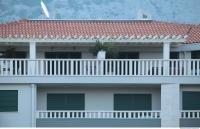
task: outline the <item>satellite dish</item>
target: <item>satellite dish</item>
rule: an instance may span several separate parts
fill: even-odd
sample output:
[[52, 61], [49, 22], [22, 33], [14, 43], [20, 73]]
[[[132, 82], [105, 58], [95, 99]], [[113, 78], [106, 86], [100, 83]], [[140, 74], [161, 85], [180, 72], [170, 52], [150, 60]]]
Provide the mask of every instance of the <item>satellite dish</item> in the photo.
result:
[[43, 1], [41, 0], [41, 2], [42, 14], [44, 14], [48, 19], [49, 17], [49, 13], [47, 8]]

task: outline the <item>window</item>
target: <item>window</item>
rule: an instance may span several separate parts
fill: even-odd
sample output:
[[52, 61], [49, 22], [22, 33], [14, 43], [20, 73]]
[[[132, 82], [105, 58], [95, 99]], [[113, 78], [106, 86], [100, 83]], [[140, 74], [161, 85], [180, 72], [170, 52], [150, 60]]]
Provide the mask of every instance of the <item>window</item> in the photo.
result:
[[199, 101], [200, 96], [200, 92], [192, 91], [184, 91], [183, 94], [182, 98], [183, 110], [200, 110], [200, 99]]
[[122, 59], [139, 59], [139, 52], [119, 52], [119, 58]]
[[81, 57], [81, 52], [46, 52], [45, 54], [45, 58], [62, 59], [80, 59]]
[[114, 110], [151, 110], [151, 94], [114, 94]]
[[23, 51], [15, 51], [11, 53], [9, 52], [0, 52], [0, 58], [26, 58], [27, 53]]
[[0, 112], [5, 112], [14, 111], [18, 111], [18, 91], [16, 90], [0, 90]]
[[179, 59], [179, 52], [170, 52], [170, 59]]
[[200, 51], [192, 51], [191, 54], [191, 58], [194, 59], [200, 59]]
[[84, 110], [85, 108], [85, 98], [84, 94], [47, 94], [47, 110]]

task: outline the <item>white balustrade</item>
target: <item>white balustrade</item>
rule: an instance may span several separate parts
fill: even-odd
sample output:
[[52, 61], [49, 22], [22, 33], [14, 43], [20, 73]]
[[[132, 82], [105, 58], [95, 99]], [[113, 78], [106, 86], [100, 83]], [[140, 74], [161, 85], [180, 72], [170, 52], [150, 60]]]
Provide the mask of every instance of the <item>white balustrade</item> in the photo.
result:
[[181, 111], [181, 118], [186, 119], [200, 119], [200, 110], [185, 110]]
[[0, 76], [200, 76], [200, 60], [196, 59], [181, 59], [173, 60], [151, 59], [105, 59], [101, 60], [95, 59], [38, 59], [34, 60], [26, 59], [0, 59]]
[[59, 118], [71, 118], [73, 119], [78, 118], [82, 119], [80, 118], [100, 119], [160, 119], [160, 111], [37, 111], [36, 117], [41, 119], [54, 118], [58, 119]]

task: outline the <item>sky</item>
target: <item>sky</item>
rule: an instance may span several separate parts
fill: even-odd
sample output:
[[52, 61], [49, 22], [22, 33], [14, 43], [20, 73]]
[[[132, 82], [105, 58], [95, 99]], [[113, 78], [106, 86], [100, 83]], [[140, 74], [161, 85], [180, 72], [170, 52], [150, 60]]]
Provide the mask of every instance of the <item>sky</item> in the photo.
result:
[[[51, 19], [138, 19], [138, 14], [144, 13], [151, 17], [151, 19], [160, 21], [175, 22], [181, 23], [200, 24], [200, 0], [43, 0], [47, 7], [49, 11]], [[21, 19], [44, 19], [41, 14], [40, 0], [0, 0], [0, 22], [4, 22], [16, 20]]]

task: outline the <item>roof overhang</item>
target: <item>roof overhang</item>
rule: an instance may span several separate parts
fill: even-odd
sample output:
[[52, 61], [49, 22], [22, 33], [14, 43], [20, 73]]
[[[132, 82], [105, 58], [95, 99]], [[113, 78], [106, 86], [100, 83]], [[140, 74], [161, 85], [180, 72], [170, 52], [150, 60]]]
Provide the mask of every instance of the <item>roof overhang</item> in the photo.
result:
[[36, 36], [28, 37], [23, 37], [23, 35], [19, 36], [16, 35], [13, 37], [10, 36], [5, 38], [0, 38], [0, 42], [40, 42], [44, 43], [59, 42], [65, 43], [70, 42], [70, 43], [74, 42], [89, 43], [96, 42], [97, 40], [101, 42], [117, 42], [121, 43], [121, 42], [140, 43], [156, 43], [169, 42], [178, 43], [182, 43], [186, 41], [187, 35], [181, 36], [183, 35], [175, 35], [171, 36], [169, 35], [167, 36], [159, 35], [151, 36], [153, 35], [136, 36], [132, 35], [134, 36], [54, 36], [44, 36], [34, 37]]

